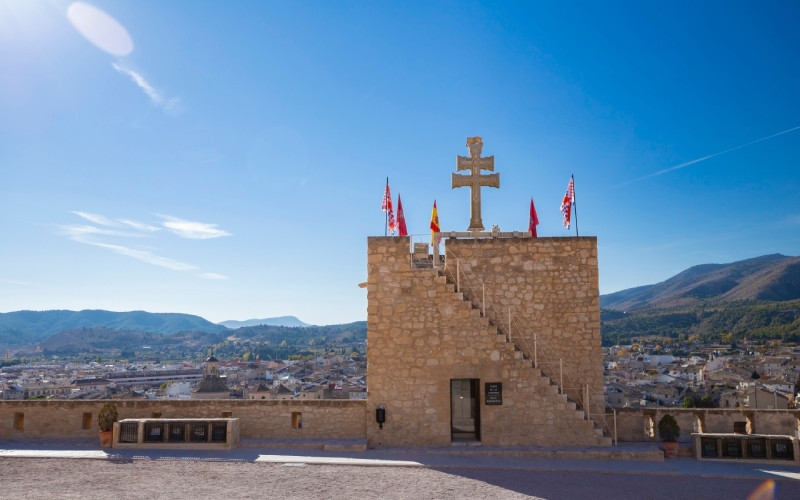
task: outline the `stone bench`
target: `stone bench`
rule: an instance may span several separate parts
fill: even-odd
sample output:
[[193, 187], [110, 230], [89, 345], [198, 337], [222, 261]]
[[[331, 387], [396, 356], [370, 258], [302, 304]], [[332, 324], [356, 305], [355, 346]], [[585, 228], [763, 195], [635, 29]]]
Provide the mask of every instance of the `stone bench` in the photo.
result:
[[236, 447], [239, 442], [239, 418], [190, 418], [184, 419], [150, 418], [142, 419], [124, 419], [114, 424], [113, 443], [112, 448], [162, 448], [185, 449], [230, 449]]
[[692, 433], [692, 440], [696, 459], [728, 459], [770, 461], [785, 461], [800, 464], [800, 454], [798, 448], [798, 439], [792, 436], [784, 435], [775, 435], [728, 433]]

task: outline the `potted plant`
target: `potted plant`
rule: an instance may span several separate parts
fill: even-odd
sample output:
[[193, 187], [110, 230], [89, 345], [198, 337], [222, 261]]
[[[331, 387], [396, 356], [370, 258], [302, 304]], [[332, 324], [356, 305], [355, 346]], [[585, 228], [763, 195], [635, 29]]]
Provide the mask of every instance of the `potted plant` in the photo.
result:
[[98, 424], [101, 446], [106, 447], [112, 447], [113, 429], [114, 422], [118, 420], [118, 411], [116, 405], [112, 402], [105, 402], [98, 414]]
[[658, 422], [658, 430], [659, 436], [662, 441], [662, 449], [666, 458], [676, 458], [678, 451], [678, 438], [680, 435], [680, 428], [677, 422], [673, 416], [669, 414], [665, 414]]

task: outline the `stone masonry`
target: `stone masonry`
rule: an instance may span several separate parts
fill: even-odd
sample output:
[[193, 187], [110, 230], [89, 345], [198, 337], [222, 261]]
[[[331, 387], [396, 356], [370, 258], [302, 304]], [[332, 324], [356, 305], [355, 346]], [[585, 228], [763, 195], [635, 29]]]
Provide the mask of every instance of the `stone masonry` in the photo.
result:
[[[386, 422], [381, 430], [374, 420], [367, 425], [367, 446], [439, 446], [451, 444], [451, 379], [479, 380], [479, 434], [482, 445], [530, 445], [553, 446], [606, 445], [611, 441], [575, 406], [587, 383], [592, 391], [602, 393], [602, 367], [596, 238], [539, 238], [447, 239], [446, 244], [446, 269], [412, 269], [408, 237], [373, 237], [368, 239], [368, 416], [381, 404], [386, 408]], [[502, 382], [502, 405], [485, 405], [484, 388], [486, 383]], [[557, 385], [562, 365], [573, 377], [566, 394], [560, 394]], [[480, 303], [484, 296], [492, 296], [492, 310], [483, 315]], [[541, 361], [538, 368], [533, 368], [533, 333], [538, 339], [535, 356]], [[502, 318], [512, 316], [510, 340]], [[455, 266], [459, 270], [460, 291], [455, 292]]]

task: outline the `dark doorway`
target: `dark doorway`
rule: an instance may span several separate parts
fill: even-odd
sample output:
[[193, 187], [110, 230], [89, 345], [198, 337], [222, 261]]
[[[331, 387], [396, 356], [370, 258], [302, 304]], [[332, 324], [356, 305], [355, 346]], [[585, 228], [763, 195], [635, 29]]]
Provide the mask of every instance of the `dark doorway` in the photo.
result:
[[479, 395], [479, 379], [451, 379], [451, 442], [456, 443], [463, 443], [478, 442], [480, 438]]

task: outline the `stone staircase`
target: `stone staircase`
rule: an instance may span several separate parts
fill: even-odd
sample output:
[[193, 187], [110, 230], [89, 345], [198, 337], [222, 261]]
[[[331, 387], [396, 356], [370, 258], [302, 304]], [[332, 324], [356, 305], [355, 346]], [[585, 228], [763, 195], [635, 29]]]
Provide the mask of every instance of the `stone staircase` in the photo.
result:
[[454, 299], [467, 303], [471, 309], [470, 313], [475, 319], [486, 331], [487, 335], [493, 335], [498, 346], [498, 350], [508, 352], [521, 369], [528, 371], [544, 385], [549, 393], [554, 397], [560, 398], [569, 410], [575, 415], [576, 425], [590, 428], [590, 432], [594, 435], [596, 446], [611, 446], [612, 438], [605, 435], [603, 430], [594, 420], [588, 419], [584, 410], [578, 408], [578, 404], [569, 398], [567, 394], [560, 392], [558, 385], [551, 377], [544, 373], [541, 369], [534, 366], [534, 361], [527, 357], [519, 346], [509, 339], [505, 332], [501, 331], [496, 324], [482, 314], [480, 307], [462, 292], [455, 292], [456, 286], [442, 269], [437, 269], [437, 274], [434, 279], [437, 284], [444, 285], [445, 290], [453, 295]]

